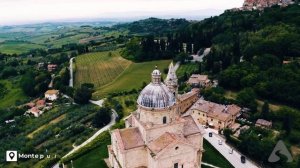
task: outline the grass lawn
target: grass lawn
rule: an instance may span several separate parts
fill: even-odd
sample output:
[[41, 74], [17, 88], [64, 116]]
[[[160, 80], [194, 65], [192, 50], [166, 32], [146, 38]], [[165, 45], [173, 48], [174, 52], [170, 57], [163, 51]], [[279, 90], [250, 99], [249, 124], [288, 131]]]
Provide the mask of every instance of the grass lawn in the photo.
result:
[[0, 51], [1, 53], [12, 54], [19, 54], [30, 51], [31, 49], [44, 48], [45, 48], [44, 46], [36, 44], [34, 44], [26, 42], [5, 42], [0, 44]]
[[194, 72], [198, 69], [198, 65], [195, 63], [188, 63], [180, 65], [179, 69], [176, 71], [177, 76], [180, 77], [184, 76], [185, 71], [188, 75], [193, 73]]
[[[108, 154], [107, 145], [111, 144], [108, 142], [104, 144], [106, 145], [102, 145], [98, 147], [83, 155], [77, 159], [73, 161], [73, 166], [76, 168], [94, 168], [98, 167], [101, 168], [105, 168], [107, 167], [106, 164], [103, 159], [108, 158]], [[71, 167], [70, 163], [68, 166], [69, 167]]]
[[132, 63], [117, 79], [106, 85], [100, 88], [93, 94], [93, 98], [98, 99], [105, 96], [110, 93], [117, 92], [125, 91], [129, 91], [133, 89], [138, 89], [142, 87], [143, 83], [144, 82], [149, 83], [151, 79], [150, 75], [156, 65], [158, 68], [162, 73], [164, 68], [168, 68], [169, 64], [170, 64], [171, 60], [161, 60], [159, 61], [154, 61], [138, 63]]
[[111, 82], [119, 76], [131, 63], [131, 62], [125, 59], [124, 59], [120, 56], [118, 51], [113, 51], [111, 52], [99, 52], [86, 54], [76, 57], [75, 62], [76, 67], [75, 78], [75, 86], [78, 87], [83, 83], [94, 83], [96, 89], [107, 84]]
[[203, 144], [203, 148], [204, 146], [205, 152], [204, 151], [203, 156], [202, 161], [213, 165], [222, 168], [233, 168], [233, 166], [212, 146], [209, 142], [204, 139]]
[[8, 91], [2, 99], [0, 99], [0, 108], [4, 108], [9, 107], [15, 105], [17, 101], [23, 101], [27, 99], [27, 97], [23, 92], [17, 85], [14, 81], [8, 80], [0, 80], [0, 83], [3, 83], [7, 89]]

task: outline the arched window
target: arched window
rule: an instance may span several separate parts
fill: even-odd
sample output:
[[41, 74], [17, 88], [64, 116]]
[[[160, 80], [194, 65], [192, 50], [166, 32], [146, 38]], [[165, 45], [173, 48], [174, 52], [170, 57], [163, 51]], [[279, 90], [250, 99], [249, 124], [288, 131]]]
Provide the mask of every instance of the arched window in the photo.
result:
[[174, 168], [178, 168], [178, 163], [175, 163], [174, 166]]
[[166, 116], [164, 116], [163, 119], [163, 124], [166, 124], [167, 120]]

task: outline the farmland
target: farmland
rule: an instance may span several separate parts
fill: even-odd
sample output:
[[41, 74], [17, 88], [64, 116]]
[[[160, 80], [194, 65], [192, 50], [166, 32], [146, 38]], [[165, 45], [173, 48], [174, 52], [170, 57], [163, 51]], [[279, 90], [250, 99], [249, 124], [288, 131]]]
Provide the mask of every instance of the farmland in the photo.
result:
[[79, 86], [83, 83], [92, 83], [94, 84], [96, 88], [98, 88], [107, 84], [111, 82], [117, 78], [128, 66], [130, 66], [131, 62], [120, 57], [118, 51], [115, 51], [111, 52], [99, 52], [82, 55], [76, 58], [75, 61], [76, 68], [75, 81], [75, 86]]
[[133, 89], [138, 89], [142, 87], [143, 83], [144, 82], [149, 83], [151, 79], [150, 75], [156, 65], [161, 72], [165, 68], [167, 68], [171, 61], [172, 60], [160, 60], [158, 61], [154, 61], [138, 63], [132, 63], [117, 79], [106, 85], [100, 88], [94, 93], [93, 97], [96, 99], [100, 98], [110, 93], [126, 91], [129, 91]]
[[0, 44], [0, 52], [8, 54], [19, 54], [30, 51], [32, 49], [41, 48], [45, 48], [44, 46], [32, 43], [27, 42], [11, 41], [7, 41]]

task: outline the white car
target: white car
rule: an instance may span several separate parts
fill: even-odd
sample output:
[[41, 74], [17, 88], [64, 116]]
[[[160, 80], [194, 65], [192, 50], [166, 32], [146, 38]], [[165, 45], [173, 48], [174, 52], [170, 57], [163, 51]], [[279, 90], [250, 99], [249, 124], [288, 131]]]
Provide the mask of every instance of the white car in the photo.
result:
[[218, 140], [218, 144], [221, 145], [222, 145], [222, 140]]

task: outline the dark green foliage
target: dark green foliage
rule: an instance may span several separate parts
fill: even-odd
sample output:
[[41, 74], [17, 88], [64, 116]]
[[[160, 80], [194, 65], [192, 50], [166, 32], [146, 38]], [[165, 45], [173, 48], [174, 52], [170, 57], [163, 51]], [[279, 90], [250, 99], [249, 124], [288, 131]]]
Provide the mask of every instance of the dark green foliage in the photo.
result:
[[225, 92], [223, 88], [219, 87], [214, 87], [212, 88], [206, 89], [202, 91], [202, 95], [204, 96], [205, 100], [211, 101], [216, 103], [223, 104], [230, 104], [235, 102], [232, 100], [226, 99], [224, 96]]
[[183, 19], [172, 19], [168, 20], [155, 18], [148, 18], [150, 19], [141, 20], [126, 24], [122, 24], [113, 26], [115, 28], [127, 28], [132, 33], [151, 34], [160, 34], [177, 30], [189, 24], [189, 23], [187, 20]]
[[42, 94], [48, 89], [48, 86], [51, 80], [51, 77], [49, 73], [47, 72], [35, 72], [29, 71], [22, 77], [20, 85], [25, 94], [31, 97]]
[[2, 71], [1, 78], [5, 79], [6, 78], [18, 75], [18, 73], [16, 69], [16, 68], [9, 66], [5, 67]]
[[74, 101], [79, 104], [85, 104], [89, 103], [90, 98], [91, 100], [92, 94], [92, 90], [87, 87], [81, 86], [81, 87], [75, 90], [74, 97]]
[[0, 83], [0, 99], [4, 97], [7, 91], [7, 89], [4, 84]]
[[96, 114], [94, 119], [93, 120], [93, 126], [98, 127], [96, 128], [101, 128], [109, 123], [111, 119], [111, 109], [107, 107], [102, 107]]
[[247, 89], [244, 89], [238, 93], [236, 100], [239, 105], [243, 107], [247, 107], [247, 108], [251, 109], [252, 112], [256, 112], [257, 111], [257, 107], [256, 96], [253, 90], [254, 89], [249, 88], [245, 88]]
[[269, 110], [269, 105], [268, 101], [265, 101], [262, 107], [261, 116], [261, 118], [268, 120], [269, 118], [270, 108]]

